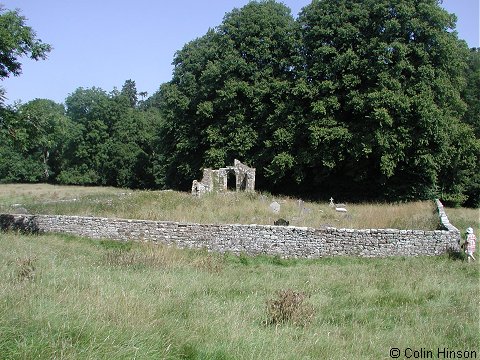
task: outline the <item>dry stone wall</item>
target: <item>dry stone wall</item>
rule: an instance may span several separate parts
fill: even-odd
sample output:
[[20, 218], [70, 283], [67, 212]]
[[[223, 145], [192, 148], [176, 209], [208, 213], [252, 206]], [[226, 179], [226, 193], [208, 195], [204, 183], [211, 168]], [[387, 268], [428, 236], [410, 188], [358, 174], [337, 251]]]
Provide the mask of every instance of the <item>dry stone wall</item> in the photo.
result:
[[252, 255], [262, 254], [275, 255], [286, 258], [317, 258], [329, 256], [351, 256], [372, 257], [434, 255], [439, 255], [451, 250], [459, 252], [460, 233], [454, 228], [432, 231], [384, 229], [365, 229], [361, 230], [328, 228], [322, 229], [289, 226], [206, 224], [201, 224], [170, 222], [71, 216], [37, 215], [0, 215], [0, 225], [2, 229], [24, 229], [41, 232], [68, 233], [96, 239], [129, 240], [146, 241], [176, 246], [182, 248], [204, 248], [210, 251], [240, 253]]

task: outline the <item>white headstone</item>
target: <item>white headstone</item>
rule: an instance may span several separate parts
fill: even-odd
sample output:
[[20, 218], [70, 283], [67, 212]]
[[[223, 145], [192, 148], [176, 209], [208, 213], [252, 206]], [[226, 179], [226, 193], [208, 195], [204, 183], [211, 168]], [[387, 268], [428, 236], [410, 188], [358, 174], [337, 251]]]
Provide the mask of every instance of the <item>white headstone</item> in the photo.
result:
[[280, 211], [280, 204], [277, 202], [275, 201], [273, 202], [269, 205], [272, 212], [276, 213], [277, 215]]

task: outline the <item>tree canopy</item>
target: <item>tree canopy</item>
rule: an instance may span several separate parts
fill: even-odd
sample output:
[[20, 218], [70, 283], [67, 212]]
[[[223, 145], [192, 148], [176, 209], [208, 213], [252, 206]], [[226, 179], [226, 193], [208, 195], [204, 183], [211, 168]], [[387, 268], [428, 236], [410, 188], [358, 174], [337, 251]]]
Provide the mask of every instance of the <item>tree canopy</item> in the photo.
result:
[[161, 130], [163, 148], [159, 152], [164, 154], [157, 175], [159, 185], [186, 188], [202, 167], [224, 165], [238, 156], [258, 168], [259, 186], [272, 190], [323, 195], [334, 194], [341, 196], [408, 200], [440, 196], [454, 202], [464, 202], [469, 183], [478, 171], [478, 141], [464, 117], [466, 92], [473, 98], [477, 92], [465, 90], [468, 49], [455, 33], [455, 17], [441, 8], [436, 0], [366, 0], [314, 1], [303, 9], [298, 19], [293, 19], [287, 7], [272, 1], [253, 2], [226, 15], [222, 24], [202, 37], [187, 44], [175, 57], [173, 79], [162, 87], [157, 95], [158, 105], [165, 117], [165, 128]]
[[308, 145], [312, 148], [312, 164], [337, 185], [343, 181], [346, 187], [356, 186], [359, 191], [407, 199], [432, 197], [440, 190], [453, 197], [455, 191], [443, 186], [440, 174], [444, 168], [454, 166], [451, 149], [454, 139], [450, 136], [462, 127], [460, 119], [466, 108], [461, 96], [467, 48], [450, 30], [454, 28], [454, 17], [441, 8], [436, 0], [379, 0], [343, 0], [339, 1], [314, 1], [303, 10], [299, 20], [302, 24], [306, 64], [306, 79], [311, 95], [311, 107], [307, 114]]
[[[44, 43], [36, 37], [35, 31], [30, 27], [26, 25], [26, 18], [20, 14], [19, 10], [6, 10], [0, 3], [0, 79], [4, 79], [10, 75], [16, 76], [20, 75], [22, 66], [20, 60], [21, 57], [26, 56], [34, 60], [45, 59], [47, 55], [51, 50], [51, 45]], [[0, 106], [5, 99], [5, 90], [0, 86]]]
[[[455, 32], [455, 17], [440, 7], [437, 0], [312, 0], [295, 20], [286, 6], [273, 0], [251, 2], [226, 14], [221, 24], [188, 43], [174, 55], [172, 79], [145, 101], [146, 92], [137, 92], [135, 81], [127, 79], [120, 91], [107, 92], [99, 88], [77, 89], [65, 100], [65, 107], [46, 100], [37, 100], [17, 108], [2, 108], [0, 132], [2, 157], [0, 164], [0, 181], [47, 181], [71, 184], [111, 185], [138, 188], [164, 188], [189, 189], [192, 181], [200, 176], [202, 167], [223, 167], [237, 158], [257, 169], [257, 187], [263, 190], [320, 198], [333, 197], [354, 200], [409, 200], [439, 197], [451, 204], [480, 205], [479, 79], [480, 65], [478, 49], [468, 49]], [[51, 49], [37, 40], [30, 40], [27, 52], [41, 58]]]
[[162, 159], [157, 178], [160, 185], [187, 188], [203, 166], [218, 167], [231, 162], [236, 157], [244, 159], [260, 168], [266, 167], [266, 173], [273, 175], [291, 165], [295, 122], [294, 103], [290, 101], [295, 79], [295, 66], [300, 66], [299, 49], [299, 27], [292, 17], [288, 8], [272, 0], [260, 3], [252, 2], [241, 9], [236, 9], [226, 15], [222, 24], [205, 35], [187, 44], [175, 55], [173, 79], [161, 88], [159, 94], [159, 107], [165, 118], [165, 127], [161, 132], [163, 149], [159, 150], [167, 157]]

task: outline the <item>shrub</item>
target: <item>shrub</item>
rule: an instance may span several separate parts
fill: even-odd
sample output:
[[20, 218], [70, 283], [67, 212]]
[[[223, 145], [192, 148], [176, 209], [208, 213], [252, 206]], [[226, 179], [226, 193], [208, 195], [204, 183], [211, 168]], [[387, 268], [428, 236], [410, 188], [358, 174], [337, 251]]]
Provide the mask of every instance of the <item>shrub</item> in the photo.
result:
[[33, 280], [35, 276], [35, 263], [36, 259], [34, 258], [26, 257], [28, 258], [20, 258], [16, 260], [17, 266], [16, 277], [18, 281], [22, 281]]
[[305, 326], [313, 320], [314, 310], [313, 306], [305, 301], [308, 297], [304, 292], [296, 292], [290, 289], [286, 290], [281, 290], [277, 292], [277, 297], [273, 299], [267, 300], [266, 304], [267, 306], [267, 324], [274, 325], [288, 323], [295, 325]]

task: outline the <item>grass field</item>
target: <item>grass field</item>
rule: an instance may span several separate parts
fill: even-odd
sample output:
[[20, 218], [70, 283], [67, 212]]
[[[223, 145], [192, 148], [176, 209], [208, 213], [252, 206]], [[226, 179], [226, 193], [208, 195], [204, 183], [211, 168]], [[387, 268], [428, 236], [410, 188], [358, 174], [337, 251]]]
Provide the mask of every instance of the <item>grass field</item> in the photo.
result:
[[[480, 356], [479, 266], [446, 257], [369, 259], [340, 257], [314, 260], [282, 260], [277, 258], [219, 255], [143, 244], [105, 242], [60, 235], [27, 236], [11, 233], [0, 233], [0, 358], [7, 359], [388, 359], [391, 348], [437, 351], [437, 348], [474, 351]], [[279, 297], [276, 292], [287, 289], [306, 295], [304, 302], [295, 305], [309, 310], [308, 321], [275, 323], [266, 305]]]
[[[0, 185], [0, 212], [13, 212], [21, 206], [31, 213], [42, 214], [57, 214], [95, 216], [204, 223], [226, 223], [271, 224], [280, 217], [289, 220], [291, 225], [317, 227], [330, 226], [340, 228], [386, 228], [435, 230], [440, 226], [434, 203], [430, 201], [395, 204], [347, 204], [348, 213], [338, 213], [326, 203], [306, 202], [287, 197], [276, 197], [269, 194], [251, 194], [239, 193], [209, 194], [200, 198], [196, 198], [187, 193], [168, 191], [134, 191], [122, 189], [94, 187], [58, 186], [42, 184], [35, 185], [16, 184], [12, 185]], [[461, 220], [460, 229], [468, 225], [474, 227], [479, 220], [479, 209], [462, 209], [462, 213], [455, 211]], [[274, 214], [268, 206], [275, 200], [281, 205], [280, 214]], [[454, 225], [456, 219], [450, 219]]]

